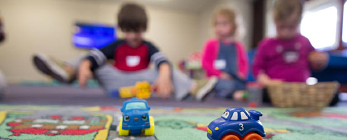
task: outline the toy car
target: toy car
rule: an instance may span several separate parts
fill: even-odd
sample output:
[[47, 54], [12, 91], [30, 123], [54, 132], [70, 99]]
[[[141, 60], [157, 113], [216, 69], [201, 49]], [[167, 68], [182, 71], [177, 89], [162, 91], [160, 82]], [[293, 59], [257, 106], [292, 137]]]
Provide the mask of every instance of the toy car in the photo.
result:
[[260, 111], [250, 110], [249, 112], [242, 108], [236, 108], [232, 107], [234, 108], [229, 108], [223, 113], [221, 117], [211, 122], [208, 126], [207, 131], [208, 129], [207, 137], [211, 140], [262, 140], [266, 135], [266, 134], [263, 127], [261, 122], [259, 121], [259, 117], [263, 115]]
[[118, 126], [120, 136], [137, 135], [141, 135], [142, 133], [146, 136], [150, 136], [154, 135], [154, 120], [152, 116], [149, 116], [148, 112], [150, 108], [147, 103], [147, 101], [138, 99], [135, 97], [130, 100], [123, 102], [123, 107], [120, 109], [123, 114]]

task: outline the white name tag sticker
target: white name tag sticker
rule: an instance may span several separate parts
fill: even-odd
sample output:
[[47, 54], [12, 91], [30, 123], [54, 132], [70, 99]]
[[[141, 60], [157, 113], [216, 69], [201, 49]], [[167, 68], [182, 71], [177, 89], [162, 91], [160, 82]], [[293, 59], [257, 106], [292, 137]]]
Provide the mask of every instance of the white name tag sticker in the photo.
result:
[[126, 58], [126, 62], [127, 66], [131, 67], [135, 67], [135, 66], [139, 65], [140, 61], [140, 57], [138, 56], [127, 56]]
[[222, 59], [218, 60], [215, 60], [214, 65], [215, 68], [221, 70], [226, 68], [226, 61]]

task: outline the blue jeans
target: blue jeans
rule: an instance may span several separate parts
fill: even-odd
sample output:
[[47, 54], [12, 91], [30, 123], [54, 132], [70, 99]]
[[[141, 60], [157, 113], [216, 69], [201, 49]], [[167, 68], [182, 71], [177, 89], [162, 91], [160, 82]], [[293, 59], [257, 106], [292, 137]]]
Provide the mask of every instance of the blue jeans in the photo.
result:
[[222, 79], [218, 79], [218, 80], [215, 86], [214, 90], [217, 94], [215, 95], [220, 98], [232, 98], [235, 91], [244, 90], [246, 90], [246, 81], [236, 80], [238, 79], [232, 80]]

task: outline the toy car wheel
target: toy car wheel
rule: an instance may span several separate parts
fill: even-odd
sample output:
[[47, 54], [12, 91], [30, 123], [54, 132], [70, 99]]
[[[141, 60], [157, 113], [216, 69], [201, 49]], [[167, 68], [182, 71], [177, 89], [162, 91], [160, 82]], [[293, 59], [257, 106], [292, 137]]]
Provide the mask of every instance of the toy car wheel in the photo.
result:
[[252, 132], [250, 133], [248, 133], [244, 138], [244, 140], [263, 140], [263, 139], [259, 134]]
[[122, 116], [118, 126], [119, 132], [118, 131], [120, 137], [121, 136], [129, 136], [130, 131], [128, 130], [123, 130], [122, 127], [122, 123], [123, 119]]
[[144, 135], [146, 136], [150, 136], [154, 135], [155, 129], [154, 118], [151, 116], [149, 117], [150, 121], [150, 128], [146, 129], [145, 130]]
[[240, 140], [240, 138], [235, 135], [229, 134], [225, 135], [224, 135], [221, 140]]

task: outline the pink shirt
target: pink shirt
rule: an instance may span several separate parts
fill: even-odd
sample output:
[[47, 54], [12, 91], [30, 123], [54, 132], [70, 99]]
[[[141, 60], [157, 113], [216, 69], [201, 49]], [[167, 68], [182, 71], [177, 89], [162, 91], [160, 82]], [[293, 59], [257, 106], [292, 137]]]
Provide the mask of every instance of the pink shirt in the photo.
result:
[[[202, 56], [202, 66], [204, 70], [205, 70], [208, 77], [212, 76], [216, 76], [219, 77], [222, 72], [222, 71], [219, 70], [215, 68], [214, 63], [216, 60], [218, 56], [219, 50], [219, 40], [215, 39], [209, 39], [205, 44], [204, 51], [203, 49]], [[236, 64], [238, 65], [238, 76], [243, 79], [246, 78], [246, 77], [248, 73], [248, 58], [243, 44], [239, 42], [235, 42], [236, 51], [237, 57], [236, 55], [237, 60]]]
[[310, 69], [309, 58], [309, 54], [313, 51], [315, 51], [309, 40], [305, 37], [301, 35], [298, 35], [292, 39], [288, 40], [281, 40], [274, 38], [269, 38], [262, 41], [258, 47], [258, 50], [255, 56], [253, 68], [253, 73], [256, 77], [261, 70], [266, 74], [272, 79], [279, 79], [288, 82], [305, 82], [307, 78], [309, 78], [311, 74]]

